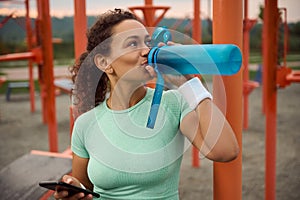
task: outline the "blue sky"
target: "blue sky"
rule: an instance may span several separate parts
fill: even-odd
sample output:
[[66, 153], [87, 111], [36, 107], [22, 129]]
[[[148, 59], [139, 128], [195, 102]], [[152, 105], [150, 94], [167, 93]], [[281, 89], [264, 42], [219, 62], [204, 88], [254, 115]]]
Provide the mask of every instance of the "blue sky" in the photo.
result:
[[[144, 0], [86, 0], [86, 6], [87, 14], [96, 15], [105, 11], [109, 9], [113, 9], [117, 7], [122, 8], [127, 8], [131, 6], [139, 6], [144, 5]], [[192, 17], [193, 11], [193, 0], [153, 0], [153, 5], [171, 6], [171, 7], [166, 14], [165, 17]], [[51, 15], [61, 17], [65, 15], [73, 15], [74, 9], [73, 0], [50, 0]], [[288, 17], [288, 21], [300, 21], [300, 14], [298, 10], [300, 6], [300, 0], [278, 0], [278, 6], [287, 8]], [[25, 10], [24, 9], [24, 5], [19, 3], [6, 3], [0, 2], [0, 14], [5, 14], [13, 12], [11, 11], [16, 11], [16, 15], [23, 15]], [[257, 18], [259, 11], [259, 5], [264, 3], [264, 0], [248, 0], [249, 10], [249, 18]], [[200, 0], [201, 4], [200, 8], [202, 17], [206, 17], [213, 12], [208, 10], [213, 6], [208, 4], [209, 0]], [[35, 8], [35, 0], [30, 0], [32, 12], [31, 15], [34, 16], [36, 15]], [[22, 3], [22, 0], [18, 1]]]

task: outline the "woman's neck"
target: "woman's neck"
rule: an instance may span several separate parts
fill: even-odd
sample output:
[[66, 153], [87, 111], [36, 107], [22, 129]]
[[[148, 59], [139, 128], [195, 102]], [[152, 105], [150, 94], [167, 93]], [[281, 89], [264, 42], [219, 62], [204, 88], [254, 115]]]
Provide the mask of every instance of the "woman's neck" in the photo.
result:
[[109, 98], [108, 97], [107, 103], [108, 107], [112, 109], [113, 110], [122, 110], [127, 109], [135, 105], [145, 97], [147, 91], [146, 87], [143, 86], [145, 85], [141, 85], [134, 87], [130, 86], [130, 88], [128, 84], [118, 84], [116, 85], [111, 87], [111, 90]]

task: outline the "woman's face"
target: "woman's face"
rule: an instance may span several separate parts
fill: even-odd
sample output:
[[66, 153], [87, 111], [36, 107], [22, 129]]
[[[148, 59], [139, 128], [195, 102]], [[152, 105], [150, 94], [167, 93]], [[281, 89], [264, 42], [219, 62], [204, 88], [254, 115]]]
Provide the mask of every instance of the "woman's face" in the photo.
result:
[[131, 81], [147, 81], [151, 79], [151, 76], [145, 68], [147, 64], [147, 55], [149, 51], [149, 47], [151, 40], [149, 34], [143, 24], [135, 20], [125, 20], [117, 25], [112, 29], [113, 33], [112, 37], [113, 37], [111, 45], [111, 53], [108, 58], [110, 65], [113, 69], [113, 76], [119, 80], [122, 76], [122, 80]]

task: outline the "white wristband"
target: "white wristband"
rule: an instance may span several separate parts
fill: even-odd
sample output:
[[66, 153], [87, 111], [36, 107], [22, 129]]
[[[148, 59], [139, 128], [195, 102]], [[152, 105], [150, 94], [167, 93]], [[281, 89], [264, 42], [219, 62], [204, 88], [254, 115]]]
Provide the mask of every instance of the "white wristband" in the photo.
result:
[[199, 79], [199, 78], [196, 77], [186, 82], [179, 87], [178, 90], [183, 96], [188, 103], [190, 107], [190, 108], [195, 109], [201, 101], [207, 98], [212, 99], [212, 96], [203, 85]]

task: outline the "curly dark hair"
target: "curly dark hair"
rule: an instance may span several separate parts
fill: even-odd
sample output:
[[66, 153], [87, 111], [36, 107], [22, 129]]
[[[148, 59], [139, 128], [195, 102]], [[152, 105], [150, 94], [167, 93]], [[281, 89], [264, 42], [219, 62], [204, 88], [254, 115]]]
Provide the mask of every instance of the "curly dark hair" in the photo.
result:
[[72, 98], [73, 104], [76, 108], [74, 111], [74, 117], [77, 118], [81, 114], [91, 109], [99, 104], [105, 100], [106, 94], [109, 90], [109, 80], [106, 74], [96, 67], [94, 63], [94, 59], [91, 54], [97, 47], [97, 52], [102, 54], [106, 56], [110, 54], [110, 45], [113, 27], [123, 21], [129, 19], [138, 20], [134, 14], [128, 11], [120, 9], [114, 9], [116, 10], [111, 10], [99, 16], [93, 26], [88, 30], [87, 35], [87, 41], [86, 52], [82, 53], [80, 57], [70, 69], [72, 75], [72, 79], [75, 84], [75, 86], [72, 91]]

